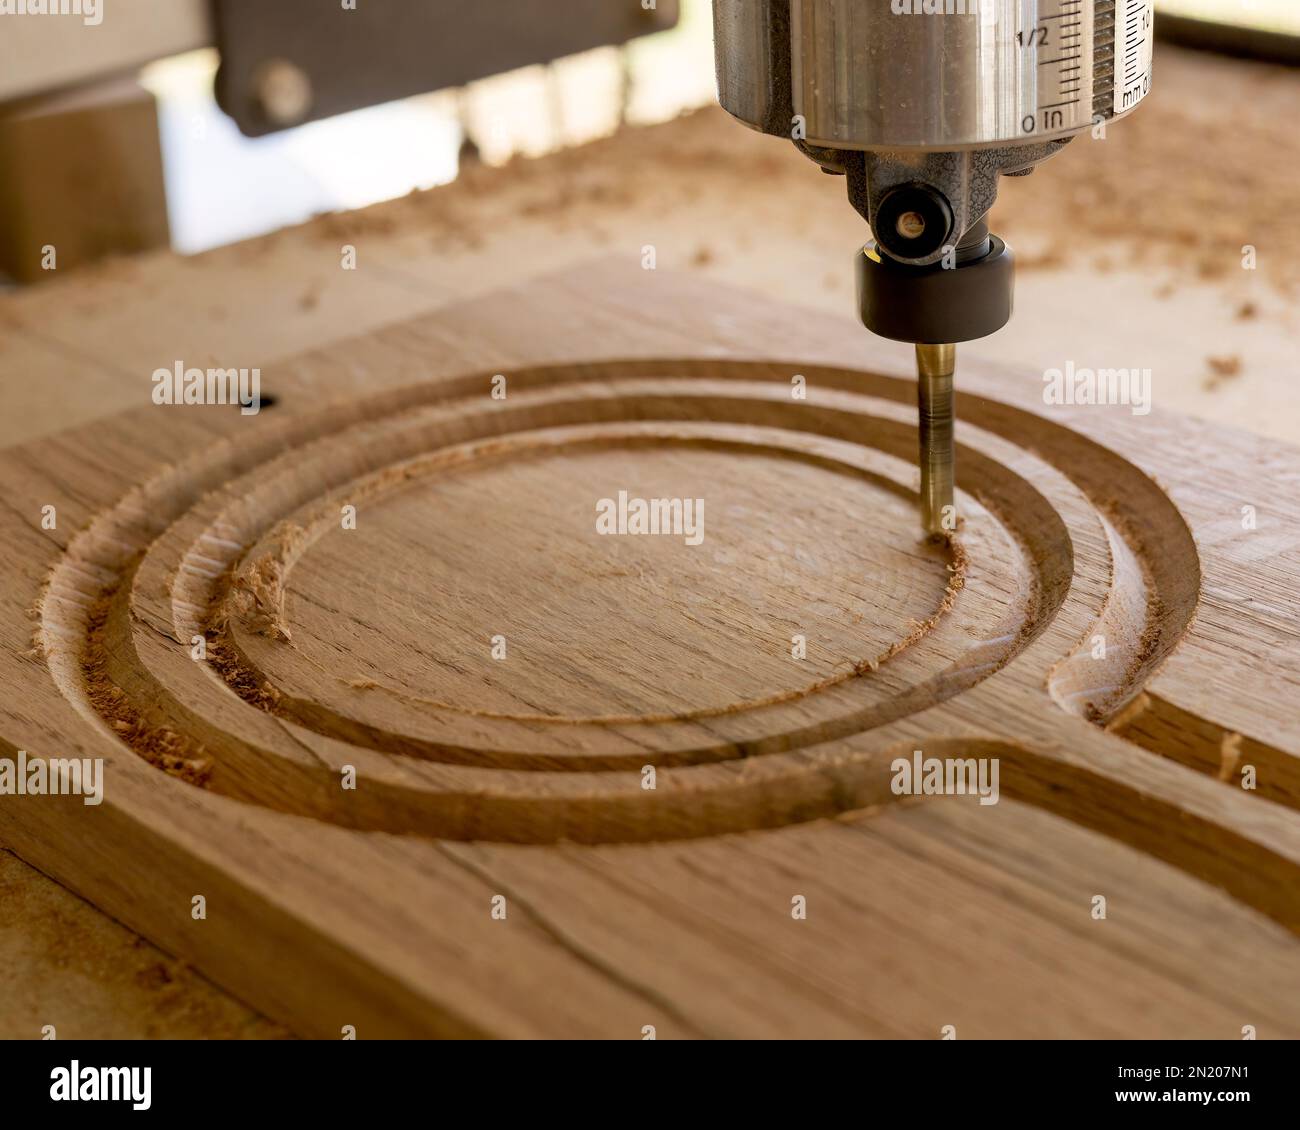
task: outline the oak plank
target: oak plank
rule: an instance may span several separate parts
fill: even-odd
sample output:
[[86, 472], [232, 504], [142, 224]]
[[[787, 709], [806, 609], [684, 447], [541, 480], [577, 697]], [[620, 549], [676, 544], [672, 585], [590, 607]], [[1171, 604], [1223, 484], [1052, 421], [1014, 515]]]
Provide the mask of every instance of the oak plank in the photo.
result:
[[[959, 566], [908, 540], [904, 500], [915, 490], [907, 367], [885, 352], [863, 371], [864, 337], [847, 320], [800, 315], [805, 336], [789, 341], [781, 307], [613, 260], [277, 364], [274, 412], [148, 408], [3, 454], [17, 502], [5, 515], [3, 751], [106, 757], [105, 804], [29, 796], [0, 802], [0, 832], [21, 854], [261, 1008], [307, 1034], [554, 1035], [896, 1035], [934, 1037], [946, 1023], [969, 1035], [1239, 1034], [1242, 1024], [1293, 1035], [1300, 819], [1284, 795], [1297, 751], [1282, 695], [1295, 659], [1296, 578], [1285, 569], [1295, 498], [1278, 489], [1300, 463], [1285, 450], [1260, 463], [1253, 440], [1214, 428], [1214, 459], [1198, 459], [1197, 429], [1176, 417], [1044, 406], [1036, 384], [1000, 367], [968, 365], [960, 411], [967, 561], [948, 608], [941, 583]], [[1166, 751], [1167, 736], [1136, 743], [1106, 729], [1146, 693], [1220, 730], [1262, 708], [1260, 772], [1273, 792], [1255, 796]], [[591, 503], [619, 480], [712, 496], [717, 557], [691, 561], [678, 543], [594, 538]], [[934, 797], [902, 802], [890, 792], [890, 760], [913, 749], [1000, 757], [1004, 798]], [[488, 619], [532, 608], [535, 640], [503, 665], [485, 666], [491, 626], [479, 615], [510, 575], [467, 577], [478, 553], [522, 555], [535, 579]], [[1248, 570], [1274, 589], [1259, 650], [1224, 632]], [[1112, 636], [1105, 695], [1086, 686], [1086, 644], [1098, 623]], [[211, 772], [199, 781], [148, 756], [165, 730]], [[1230, 536], [1225, 522], [1248, 485], [1264, 499], [1260, 529]], [[779, 661], [794, 627], [809, 627], [812, 661], [792, 684]], [[277, 579], [265, 595], [291, 637], [268, 635], [251, 568]], [[440, 691], [436, 664], [412, 653], [424, 631], [436, 638], [454, 678]], [[1218, 647], [1222, 685], [1211, 701], [1194, 674]], [[373, 708], [377, 688], [349, 682], [396, 672], [398, 698]], [[588, 650], [559, 630], [594, 608], [584, 632], [611, 635]], [[68, 514], [54, 539], [38, 528], [44, 496]], [[223, 658], [207, 666], [188, 658], [195, 626]], [[328, 527], [348, 497], [359, 501], [356, 531]], [[379, 581], [409, 594], [386, 610], [365, 591]], [[636, 603], [637, 633], [621, 639], [618, 596]], [[361, 773], [355, 797], [332, 785], [348, 762]], [[916, 632], [912, 599], [939, 612]], [[189, 917], [193, 893], [210, 900], [205, 922]], [[793, 374], [807, 376], [809, 400], [789, 397]], [[505, 403], [489, 397], [496, 372], [510, 383]], [[582, 587], [603, 585], [607, 598], [585, 607]], [[808, 920], [791, 918], [793, 896], [808, 898]], [[1089, 914], [1096, 894], [1109, 900], [1106, 921]], [[641, 788], [642, 756], [662, 783]]]

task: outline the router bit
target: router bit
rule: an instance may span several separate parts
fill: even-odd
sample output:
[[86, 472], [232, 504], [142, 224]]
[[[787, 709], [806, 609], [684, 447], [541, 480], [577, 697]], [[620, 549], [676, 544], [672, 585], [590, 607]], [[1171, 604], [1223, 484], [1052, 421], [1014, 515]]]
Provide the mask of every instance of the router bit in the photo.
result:
[[925, 533], [937, 537], [953, 527], [954, 511], [954, 438], [953, 380], [956, 348], [954, 344], [916, 344], [917, 365], [922, 517]]
[[869, 225], [872, 237], [856, 256], [858, 312], [863, 324], [877, 335], [916, 344], [923, 527], [928, 535], [956, 530], [953, 384], [956, 344], [987, 336], [1005, 325], [1012, 313], [1013, 255], [986, 224], [1002, 176], [1024, 176], [1085, 130], [1104, 138], [1107, 124], [1134, 109], [1150, 90], [1154, 0], [713, 0], [718, 98], [724, 109], [753, 129], [788, 138], [827, 173], [845, 177], [850, 203]]

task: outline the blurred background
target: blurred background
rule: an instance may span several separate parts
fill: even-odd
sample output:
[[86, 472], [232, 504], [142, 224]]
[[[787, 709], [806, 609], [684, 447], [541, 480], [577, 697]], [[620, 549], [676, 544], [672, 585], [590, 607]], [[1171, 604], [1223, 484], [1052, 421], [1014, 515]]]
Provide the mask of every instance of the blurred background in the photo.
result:
[[[104, 0], [109, 18], [88, 33], [77, 20], [8, 19], [0, 27], [0, 101], [21, 112], [50, 114], [50, 96], [59, 92], [78, 111], [77, 91], [112, 74], [133, 77], [156, 102], [168, 237], [175, 251], [192, 253], [258, 235], [327, 212], [353, 209], [454, 181], [466, 159], [499, 166], [517, 155], [536, 156], [612, 133], [623, 124], [660, 122], [711, 102], [714, 92], [709, 0], [681, 0], [674, 24], [672, 3], [661, 5], [666, 30], [492, 75], [456, 87], [374, 105], [253, 139], [219, 108], [214, 87], [220, 58], [213, 41], [232, 30], [216, 27], [206, 0]], [[1239, 50], [1241, 45], [1223, 26], [1300, 37], [1300, 0], [1156, 0], [1160, 16], [1215, 22], [1199, 35], [1203, 45]], [[156, 243], [158, 224], [149, 232], [119, 232], [118, 244]], [[10, 254], [9, 272], [29, 282], [41, 275], [15, 267]], [[281, 96], [310, 98], [310, 92], [295, 92], [291, 73]], [[115, 98], [130, 102], [132, 88], [119, 86]], [[99, 236], [107, 251], [115, 241]]]
[[603, 47], [478, 80], [460, 88], [435, 92], [347, 113], [264, 138], [247, 139], [217, 106], [213, 88], [218, 62], [215, 50], [198, 50], [144, 68], [140, 80], [158, 99], [173, 244], [178, 251], [196, 251], [298, 222], [320, 212], [352, 209], [454, 181], [464, 158], [501, 166], [517, 155], [536, 156], [613, 133], [623, 124], [664, 121], [714, 98], [711, 15], [708, 0], [684, 0], [678, 26], [616, 46]]

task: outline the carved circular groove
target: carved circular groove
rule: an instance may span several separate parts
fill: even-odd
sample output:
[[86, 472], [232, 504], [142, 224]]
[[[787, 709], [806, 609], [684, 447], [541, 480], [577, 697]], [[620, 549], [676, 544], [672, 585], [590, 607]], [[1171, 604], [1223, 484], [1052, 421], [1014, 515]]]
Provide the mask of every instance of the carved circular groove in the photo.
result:
[[[280, 693], [315, 702], [343, 685], [435, 710], [517, 721], [611, 726], [702, 718], [795, 700], [875, 668], [922, 638], [946, 610], [959, 580], [947, 548], [917, 539], [914, 499], [894, 481], [794, 449], [667, 432], [626, 434], [605, 427], [594, 440], [492, 455], [397, 487], [368, 506], [365, 536], [343, 529], [330, 513], [313, 529], [295, 525], [296, 556], [283, 562], [283, 526], [257, 547], [238, 576], [225, 620], [241, 654]], [[635, 503], [671, 499], [680, 528], [654, 533], [617, 531], [621, 495], [624, 526]], [[852, 528], [870, 514], [871, 537], [828, 539], [828, 529]], [[254, 592], [267, 558], [280, 592]], [[351, 612], [336, 606], [338, 591], [368, 594]]]
[[[1072, 539], [1117, 539], [1123, 514], [1101, 522], [1061, 476], [999, 424], [999, 405], [966, 429], [979, 445], [959, 451], [965, 523], [959, 547], [926, 545], [917, 534], [913, 455], [916, 439], [907, 381], [825, 369], [818, 404], [791, 403], [786, 366], [632, 362], [513, 374], [509, 404], [488, 403], [481, 377], [415, 387], [263, 425], [256, 440], [173, 469], [97, 522], [51, 579], [45, 633], [86, 640], [75, 663], [51, 657], [60, 686], [146, 759], [175, 775], [246, 801], [356, 827], [443, 837], [522, 841], [656, 839], [777, 825], [885, 800], [869, 732], [921, 713], [995, 676], [1064, 612], [1050, 646], [1066, 657], [1091, 623], [1128, 604], [1104, 593], [1072, 595]], [[629, 498], [704, 499], [703, 537], [597, 533], [597, 502]], [[340, 791], [339, 770], [352, 764], [366, 785]], [[207, 638], [208, 663], [190, 659], [193, 635]], [[656, 790], [643, 789], [643, 766], [664, 770]], [[357, 529], [341, 528], [342, 506], [356, 506]], [[505, 658], [493, 658], [493, 636], [504, 637]]]
[[[642, 722], [725, 713], [805, 695], [886, 658], [941, 612], [951, 577], [945, 551], [918, 542], [914, 502], [892, 483], [801, 459], [777, 448], [688, 445], [665, 439], [633, 447], [617, 438], [508, 459], [488, 459], [404, 486], [364, 508], [364, 530], [327, 526], [285, 576], [285, 625], [293, 640], [277, 650], [292, 668], [298, 695], [326, 690], [351, 670], [349, 683], [414, 702], [489, 717], [570, 722]], [[852, 529], [870, 514], [870, 538], [827, 538], [827, 530]], [[801, 635], [808, 644], [804, 661], [791, 658]], [[364, 593], [352, 608], [336, 598]]]
[[[436, 451], [348, 483], [333, 499], [303, 507], [274, 525], [247, 553], [213, 619], [222, 625], [222, 673], [248, 698], [324, 735], [382, 750], [446, 761], [529, 768], [630, 768], [732, 758], [842, 736], [912, 712], [920, 701], [942, 699], [962, 686], [944, 670], [984, 629], [972, 605], [955, 624], [942, 617], [966, 578], [943, 550], [923, 543], [895, 503], [912, 471], [903, 461], [796, 434], [724, 424], [635, 425], [542, 430]], [[631, 464], [683, 446], [728, 453], [738, 487], [745, 480], [741, 455], [782, 455], [790, 467], [834, 475], [833, 491], [823, 503], [833, 536], [808, 536], [796, 550], [809, 557], [829, 540], [898, 554], [879, 533], [846, 539], [839, 531], [867, 520], [883, 528], [894, 513], [907, 572], [931, 570], [933, 594], [914, 617], [895, 607], [897, 581], [887, 577], [872, 588], [856, 577], [849, 631], [859, 637], [855, 651], [828, 649], [812, 628], [822, 628], [819, 610], [835, 592], [824, 587], [812, 606], [733, 604], [737, 615], [796, 615], [804, 630], [775, 629], [743, 644], [750, 663], [757, 647], [777, 654], [798, 681], [766, 695], [744, 701], [733, 692], [719, 706], [683, 707], [661, 714], [495, 714], [420, 695], [375, 694], [384, 686], [367, 677], [341, 679], [303, 656], [281, 603], [297, 562], [329, 530], [356, 535], [339, 527], [339, 499], [362, 499], [371, 514], [394, 489], [437, 473], [550, 448], [569, 457], [582, 450], [615, 448]], [[734, 575], [714, 567], [707, 587], [692, 592], [696, 608], [715, 609], [733, 587], [751, 596], [773, 567], [791, 569], [770, 554], [737, 556]], [[636, 579], [655, 585], [648, 614], [658, 617], [681, 590], [680, 569], [653, 565]], [[979, 524], [969, 536], [993, 560], [1019, 555], [1001, 526]], [[801, 635], [826, 656], [827, 674], [808, 682], [806, 659], [794, 661], [792, 635]], [[554, 590], [542, 605], [545, 628], [564, 628]], [[587, 555], [569, 552], [568, 582], [579, 583], [587, 574]], [[854, 482], [877, 492], [869, 510], [852, 510]], [[1019, 621], [994, 633], [1006, 654], [1022, 625]], [[612, 673], [597, 662], [584, 668], [581, 677], [609, 682]], [[264, 476], [258, 491], [273, 498], [292, 493]], [[576, 736], [547, 724], [599, 726], [599, 732]], [[504, 542], [483, 551], [516, 559], [509, 531]], [[861, 650], [872, 643], [868, 612], [878, 620], [879, 650]], [[571, 535], [585, 527], [581, 516], [569, 515], [564, 524]], [[850, 457], [879, 464], [879, 472], [855, 468]], [[617, 633], [621, 623], [615, 618], [599, 630]], [[750, 413], [761, 401], [732, 404]], [[816, 694], [816, 710], [798, 700]], [[794, 735], [785, 728], [793, 718], [801, 724]], [[296, 461], [292, 475], [312, 473]], [[430, 560], [422, 557], [417, 571], [423, 576]], [[828, 454], [808, 450], [820, 442]]]

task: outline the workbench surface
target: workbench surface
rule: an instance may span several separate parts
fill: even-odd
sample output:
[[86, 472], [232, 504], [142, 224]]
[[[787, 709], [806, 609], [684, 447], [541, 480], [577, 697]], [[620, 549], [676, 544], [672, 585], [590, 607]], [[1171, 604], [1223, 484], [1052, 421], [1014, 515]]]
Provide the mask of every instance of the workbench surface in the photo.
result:
[[[10, 409], [0, 421], [0, 443], [7, 446], [143, 403], [154, 369], [175, 365], [261, 366], [264, 394], [275, 392], [275, 364], [280, 359], [599, 256], [641, 257], [652, 246], [659, 270], [698, 272], [796, 305], [852, 314], [852, 256], [867, 232], [844, 199], [842, 183], [826, 177], [791, 148], [746, 131], [712, 108], [664, 125], [631, 130], [590, 146], [496, 169], [472, 166], [451, 186], [191, 258], [158, 255], [111, 264], [0, 298], [0, 357]], [[1161, 49], [1154, 92], [1141, 111], [1096, 140], [1083, 136], [1028, 178], [1005, 180], [992, 223], [1021, 256], [1016, 315], [1008, 329], [958, 352], [972, 355], [1036, 373], [1066, 364], [1151, 367], [1154, 404], [1300, 444], [1299, 329], [1293, 298], [1300, 261], [1291, 179], [1300, 162], [1300, 142], [1286, 125], [1300, 91], [1297, 72]], [[285, 1033], [9, 854], [0, 852], [0, 962], [10, 973], [0, 987], [0, 1038], [36, 1038], [52, 1023], [61, 1037], [267, 1037]], [[357, 271], [339, 270], [343, 246], [356, 247]], [[1243, 269], [1244, 247], [1254, 247], [1257, 268]], [[791, 354], [798, 354], [799, 325], [790, 325]]]

